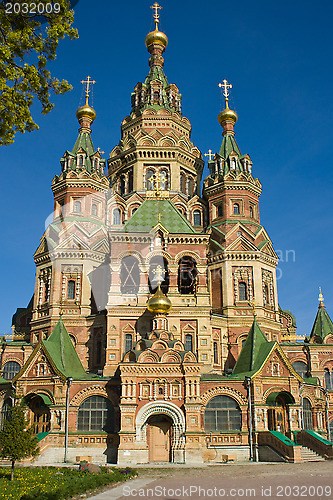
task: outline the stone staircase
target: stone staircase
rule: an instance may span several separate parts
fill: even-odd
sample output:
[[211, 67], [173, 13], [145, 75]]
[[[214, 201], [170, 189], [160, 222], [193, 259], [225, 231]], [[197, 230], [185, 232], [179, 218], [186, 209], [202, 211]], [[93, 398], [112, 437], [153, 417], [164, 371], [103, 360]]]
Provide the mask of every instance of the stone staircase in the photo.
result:
[[306, 462], [315, 461], [325, 461], [325, 458], [313, 451], [311, 449], [304, 446], [302, 446], [301, 449], [301, 455], [302, 461]]

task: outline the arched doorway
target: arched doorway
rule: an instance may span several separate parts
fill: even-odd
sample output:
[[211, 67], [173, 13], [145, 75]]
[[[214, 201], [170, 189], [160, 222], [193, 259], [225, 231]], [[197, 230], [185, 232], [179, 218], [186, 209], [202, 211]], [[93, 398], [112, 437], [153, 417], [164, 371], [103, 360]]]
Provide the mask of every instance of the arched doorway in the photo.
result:
[[277, 431], [285, 434], [287, 432], [290, 430], [289, 413], [289, 404], [294, 404], [295, 402], [294, 398], [289, 392], [285, 391], [278, 392], [272, 393], [267, 397], [266, 404], [271, 407], [268, 410], [268, 430], [273, 431]]
[[[185, 416], [182, 410], [174, 403], [167, 401], [156, 401], [145, 404], [138, 412], [136, 418], [136, 441], [147, 446], [147, 461], [167, 461], [179, 463], [184, 463], [185, 459]], [[163, 442], [160, 448], [164, 447], [163, 458], [158, 458], [162, 453], [162, 449], [153, 451], [159, 435]]]
[[149, 452], [149, 462], [170, 462], [172, 459], [171, 448], [172, 450], [172, 438], [173, 430], [171, 418], [163, 414], [157, 414], [159, 415], [154, 415], [149, 418], [147, 424], [147, 440]]
[[30, 394], [24, 398], [31, 412], [30, 421], [34, 428], [34, 434], [44, 433], [50, 431], [51, 423], [51, 415], [50, 411], [49, 406], [52, 402], [48, 396], [44, 394]]

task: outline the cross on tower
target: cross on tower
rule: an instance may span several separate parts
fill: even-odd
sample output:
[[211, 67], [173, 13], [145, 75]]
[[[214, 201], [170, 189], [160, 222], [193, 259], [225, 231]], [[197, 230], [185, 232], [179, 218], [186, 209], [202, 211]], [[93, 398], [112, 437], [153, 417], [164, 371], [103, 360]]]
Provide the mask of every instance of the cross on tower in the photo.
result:
[[162, 215], [160, 212], [158, 215], [158, 222], [161, 223], [161, 219]]
[[86, 90], [85, 88], [86, 96], [87, 97], [89, 97], [89, 94], [91, 90], [89, 86], [95, 84], [96, 82], [95, 80], [91, 80], [90, 75], [89, 77], [88, 75], [87, 80], [82, 80], [81, 82], [83, 85], [86, 84]]
[[209, 161], [211, 161], [211, 160], [214, 155], [214, 154], [210, 148], [208, 151], [209, 152], [204, 154], [204, 155], [209, 157]]
[[153, 273], [155, 276], [155, 280], [153, 281], [157, 280], [159, 285], [161, 283], [164, 278], [165, 274], [165, 270], [161, 265], [157, 265], [155, 269], [154, 268]]
[[255, 298], [253, 297], [252, 301], [248, 301], [248, 303], [251, 307], [253, 311], [253, 313], [254, 319], [257, 315], [256, 310], [256, 306], [259, 305], [255, 302]]
[[99, 147], [98, 146], [97, 150], [100, 154], [104, 154], [105, 152], [106, 151], [101, 151], [101, 148]]
[[154, 10], [155, 12], [153, 13], [154, 21], [156, 25], [159, 23], [159, 13], [158, 11], [163, 8], [156, 2], [150, 7], [150, 8]]
[[324, 301], [324, 298], [322, 294], [321, 287], [319, 287], [319, 296], [318, 300], [320, 303], [320, 305], [322, 305]]
[[229, 91], [227, 90], [232, 88], [232, 84], [228, 84], [227, 80], [225, 79], [224, 78], [223, 83], [218, 84], [219, 87], [224, 89], [223, 92], [224, 97], [227, 99], [229, 95]]

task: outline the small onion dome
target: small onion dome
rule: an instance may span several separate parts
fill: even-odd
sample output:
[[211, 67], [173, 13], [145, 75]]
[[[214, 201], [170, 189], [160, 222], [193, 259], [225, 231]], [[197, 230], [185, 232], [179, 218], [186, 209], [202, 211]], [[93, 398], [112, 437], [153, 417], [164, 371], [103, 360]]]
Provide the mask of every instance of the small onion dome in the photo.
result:
[[162, 291], [159, 283], [157, 290], [154, 295], [150, 298], [148, 302], [147, 307], [150, 312], [155, 314], [158, 313], [165, 313], [165, 314], [169, 312], [172, 306], [171, 302]]
[[223, 111], [219, 113], [218, 118], [218, 122], [221, 124], [226, 121], [229, 120], [234, 122], [234, 124], [237, 122], [238, 118], [238, 116], [236, 112], [232, 110], [228, 107], [228, 103], [226, 100], [226, 107]]
[[145, 39], [145, 43], [147, 48], [153, 44], [158, 44], [162, 45], [164, 49], [167, 47], [168, 43], [168, 37], [162, 32], [157, 29], [155, 29], [155, 30], [147, 34]]
[[91, 118], [89, 119], [93, 122], [94, 121], [96, 117], [96, 113], [94, 109], [93, 108], [89, 106], [88, 102], [86, 102], [84, 106], [80, 107], [76, 112], [76, 116], [79, 121], [83, 118]]

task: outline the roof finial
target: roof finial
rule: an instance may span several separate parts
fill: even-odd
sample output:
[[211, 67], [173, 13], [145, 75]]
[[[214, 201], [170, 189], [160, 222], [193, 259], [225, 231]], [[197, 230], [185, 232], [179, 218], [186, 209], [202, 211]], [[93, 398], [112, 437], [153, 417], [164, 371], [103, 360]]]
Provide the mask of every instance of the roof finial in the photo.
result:
[[251, 301], [248, 301], [248, 303], [251, 307], [253, 311], [254, 320], [256, 318], [257, 314], [256, 310], [256, 306], [258, 305], [255, 300], [255, 299], [254, 295]]
[[154, 10], [155, 11], [153, 14], [155, 26], [155, 31], [158, 31], [159, 17], [159, 13], [158, 11], [163, 8], [156, 2], [150, 7], [150, 8]]
[[89, 105], [89, 103], [88, 103], [90, 91], [91, 91], [90, 86], [91, 85], [95, 84], [96, 82], [95, 80], [91, 80], [89, 75], [87, 78], [87, 80], [82, 80], [81, 82], [83, 85], [86, 84], [85, 94], [86, 100], [86, 105]]
[[209, 161], [210, 161], [213, 159], [211, 158], [215, 156], [211, 149], [209, 149], [207, 154], [206, 152], [204, 155], [204, 156], [208, 156], [209, 157]]
[[228, 104], [229, 99], [228, 98], [230, 94], [229, 93], [228, 89], [230, 89], [232, 88], [232, 84], [228, 84], [227, 80], [225, 79], [224, 78], [223, 83], [220, 83], [217, 85], [221, 88], [223, 88], [223, 94], [225, 98], [225, 104], [227, 109], [229, 107]]
[[319, 287], [319, 299], [318, 297], [319, 303], [319, 308], [324, 307], [325, 307], [324, 302], [324, 298], [322, 294], [321, 287]]

